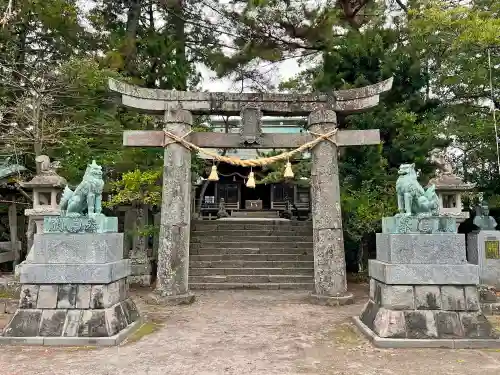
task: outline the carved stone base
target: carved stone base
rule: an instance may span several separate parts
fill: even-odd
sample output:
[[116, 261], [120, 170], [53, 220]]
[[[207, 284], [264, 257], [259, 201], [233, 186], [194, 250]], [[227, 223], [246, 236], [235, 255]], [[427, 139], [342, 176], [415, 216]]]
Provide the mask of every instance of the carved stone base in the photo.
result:
[[339, 296], [329, 296], [325, 295], [311, 294], [308, 299], [310, 303], [325, 306], [341, 306], [355, 303], [352, 293], [346, 293], [345, 295]]
[[2, 335], [11, 338], [57, 337], [72, 338], [97, 338], [104, 337], [108, 338], [116, 335], [128, 328], [139, 319], [140, 315], [133, 301], [127, 297], [127, 288], [126, 279], [122, 279], [106, 285], [99, 285], [81, 284], [77, 285], [69, 284], [23, 285], [19, 302], [19, 307], [5, 328]]
[[370, 283], [370, 298], [358, 319], [377, 336], [382, 338], [431, 340], [440, 339], [497, 339], [498, 337], [493, 328], [480, 309], [478, 291], [475, 285], [388, 285], [372, 279]]

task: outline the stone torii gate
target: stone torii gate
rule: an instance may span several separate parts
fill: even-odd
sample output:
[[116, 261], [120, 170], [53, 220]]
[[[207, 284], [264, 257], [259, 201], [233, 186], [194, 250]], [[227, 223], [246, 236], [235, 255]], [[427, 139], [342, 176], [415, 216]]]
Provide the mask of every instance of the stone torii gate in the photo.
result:
[[[376, 84], [356, 89], [335, 91], [331, 94], [271, 94], [187, 92], [143, 88], [130, 85], [111, 79], [108, 84], [111, 90], [120, 94], [123, 105], [148, 113], [164, 116], [165, 130], [202, 148], [225, 148], [294, 149], [316, 138], [314, 134], [327, 134], [337, 127], [337, 113], [346, 114], [362, 112], [379, 104], [379, 94], [391, 90], [392, 78]], [[337, 154], [337, 146], [375, 145], [380, 143], [379, 129], [373, 130], [341, 130], [326, 141], [321, 142], [312, 149], [311, 193], [312, 203], [315, 290], [311, 299], [314, 303], [337, 305], [352, 302], [352, 295], [347, 292], [345, 260], [342, 226]], [[188, 278], [190, 230], [191, 160], [190, 151], [161, 131], [124, 131], [123, 146], [142, 147], [164, 147], [163, 185], [156, 293], [164, 302], [179, 303], [192, 301], [194, 297], [189, 293]], [[194, 115], [241, 115], [243, 128], [240, 134], [230, 134], [203, 132], [190, 132]], [[262, 134], [260, 127], [261, 115], [296, 116], [308, 116], [310, 134]]]

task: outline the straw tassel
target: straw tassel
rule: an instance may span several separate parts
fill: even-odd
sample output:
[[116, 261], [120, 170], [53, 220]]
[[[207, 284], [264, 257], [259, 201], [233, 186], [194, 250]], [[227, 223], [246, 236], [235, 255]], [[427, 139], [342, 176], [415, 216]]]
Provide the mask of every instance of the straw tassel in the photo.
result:
[[293, 178], [294, 176], [293, 169], [292, 171], [291, 163], [288, 161], [287, 161], [284, 173], [284, 177], [287, 178]]
[[218, 172], [217, 174], [217, 169], [216, 165], [213, 165], [211, 171], [211, 172], [208, 178], [209, 181], [219, 181]]
[[249, 174], [248, 179], [246, 185], [246, 187], [251, 188], [255, 188], [256, 184], [255, 183], [254, 173], [252, 170]]

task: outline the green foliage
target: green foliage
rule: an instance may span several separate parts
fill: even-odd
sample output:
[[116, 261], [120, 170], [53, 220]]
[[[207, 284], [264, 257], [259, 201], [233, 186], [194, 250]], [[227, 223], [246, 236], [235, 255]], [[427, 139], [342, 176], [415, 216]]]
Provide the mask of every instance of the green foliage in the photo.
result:
[[105, 204], [110, 207], [127, 204], [140, 204], [159, 205], [161, 201], [162, 171], [161, 169], [146, 171], [141, 171], [137, 169], [133, 171], [124, 173], [120, 180], [116, 181], [111, 184], [111, 189], [114, 193], [111, 198], [112, 199]]

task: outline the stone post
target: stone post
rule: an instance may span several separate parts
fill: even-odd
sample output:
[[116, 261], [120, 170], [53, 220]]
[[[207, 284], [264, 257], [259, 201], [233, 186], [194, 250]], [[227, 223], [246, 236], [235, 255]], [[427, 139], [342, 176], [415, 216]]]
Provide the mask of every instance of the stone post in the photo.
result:
[[[189, 256], [190, 229], [191, 161], [191, 152], [183, 146], [177, 143], [171, 143], [165, 147], [164, 154], [163, 188], [162, 197], [160, 233], [159, 237], [158, 260], [155, 303], [192, 303], [195, 297], [189, 293], [188, 282]], [[186, 135], [190, 131], [192, 122], [192, 116], [190, 112], [183, 110], [170, 110], [165, 113], [165, 129], [181, 137]], [[167, 143], [172, 141], [167, 138]]]
[[[352, 295], [347, 292], [345, 254], [343, 240], [338, 164], [338, 147], [330, 141], [323, 141], [312, 149], [311, 193], [313, 224], [313, 234], [315, 281], [315, 292], [311, 297], [311, 302], [326, 305], [341, 305], [354, 302]], [[310, 114], [308, 121], [312, 132], [323, 134], [331, 131], [337, 127], [336, 113], [331, 110], [319, 110]]]

